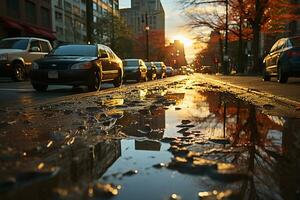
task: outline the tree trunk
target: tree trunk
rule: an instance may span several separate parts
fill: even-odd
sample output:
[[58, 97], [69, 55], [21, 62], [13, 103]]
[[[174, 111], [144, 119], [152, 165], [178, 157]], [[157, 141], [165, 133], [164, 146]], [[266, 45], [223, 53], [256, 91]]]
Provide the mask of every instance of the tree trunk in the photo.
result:
[[259, 53], [260, 45], [260, 28], [259, 24], [255, 23], [254, 22], [253, 29], [253, 42], [252, 46], [253, 58], [253, 64], [252, 71], [255, 72], [260, 72], [260, 61], [259, 63], [260, 57]]

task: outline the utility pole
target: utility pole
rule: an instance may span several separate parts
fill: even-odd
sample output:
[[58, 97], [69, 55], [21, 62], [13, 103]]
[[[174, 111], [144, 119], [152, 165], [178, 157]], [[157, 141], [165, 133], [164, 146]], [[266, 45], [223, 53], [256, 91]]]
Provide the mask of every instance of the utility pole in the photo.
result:
[[151, 61], [149, 59], [149, 32], [150, 28], [148, 24], [148, 13], [146, 12], [145, 16], [146, 28], [145, 26], [146, 36], [146, 56], [147, 62]]
[[225, 26], [225, 50], [224, 54], [223, 73], [224, 75], [228, 75], [229, 60], [228, 51], [228, 0], [225, 0], [226, 12], [226, 17], [225, 21], [226, 19]]
[[92, 0], [86, 0], [86, 39], [88, 44], [92, 44], [93, 42], [93, 36], [92, 38], [93, 28], [92, 24], [93, 20], [93, 15]]
[[114, 0], [110, 0], [112, 1], [112, 23], [111, 38], [111, 47], [114, 51], [115, 43], [115, 28], [114, 25], [115, 27], [114, 22], [114, 8], [115, 10], [114, 5]]

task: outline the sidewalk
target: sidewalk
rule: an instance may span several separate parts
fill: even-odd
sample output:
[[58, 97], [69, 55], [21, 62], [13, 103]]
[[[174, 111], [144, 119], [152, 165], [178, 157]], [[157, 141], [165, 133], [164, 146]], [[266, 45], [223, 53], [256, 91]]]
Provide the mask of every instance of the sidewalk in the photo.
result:
[[226, 84], [243, 88], [249, 91], [254, 91], [258, 92], [267, 93], [276, 97], [288, 103], [296, 104], [300, 104], [300, 79], [294, 78], [290, 78], [287, 84], [281, 84], [277, 83], [276, 78], [271, 78], [273, 79], [269, 82], [264, 82], [260, 76], [256, 76], [234, 75], [227, 76], [221, 75], [205, 75], [201, 74], [200, 76], [204, 79], [210, 80], [214, 80], [222, 84]]

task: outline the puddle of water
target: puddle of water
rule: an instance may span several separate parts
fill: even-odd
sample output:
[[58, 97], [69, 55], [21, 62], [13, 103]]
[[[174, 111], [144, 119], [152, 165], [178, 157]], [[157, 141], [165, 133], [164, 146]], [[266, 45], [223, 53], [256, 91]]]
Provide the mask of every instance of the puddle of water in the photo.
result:
[[[3, 162], [0, 175], [0, 190], [7, 192], [13, 197], [27, 197], [31, 199], [45, 198], [45, 193], [31, 194], [34, 189], [43, 187], [50, 199], [107, 199], [111, 195], [116, 199], [172, 199], [171, 194], [176, 194], [185, 199], [243, 199], [247, 198], [272, 199], [298, 199], [300, 194], [300, 176], [298, 172], [300, 165], [300, 153], [299, 120], [266, 115], [247, 102], [235, 99], [233, 95], [212, 91], [208, 91], [201, 87], [192, 86], [190, 82], [169, 87], [172, 89], [155, 88], [144, 90], [139, 90], [117, 95], [109, 95], [103, 98], [91, 97], [85, 102], [76, 102], [44, 108], [22, 118], [18, 114], [2, 122], [4, 133], [0, 134], [1, 145], [0, 157]], [[26, 174], [29, 184], [18, 180], [21, 172], [27, 173], [31, 170], [47, 173], [46, 177], [42, 174]], [[41, 123], [35, 126], [20, 124], [27, 120], [34, 122], [42, 119], [48, 120], [48, 127]], [[17, 133], [13, 131], [16, 126], [24, 129]], [[115, 185], [96, 185], [100, 183], [111, 183]], [[16, 136], [15, 142], [11, 136]]]

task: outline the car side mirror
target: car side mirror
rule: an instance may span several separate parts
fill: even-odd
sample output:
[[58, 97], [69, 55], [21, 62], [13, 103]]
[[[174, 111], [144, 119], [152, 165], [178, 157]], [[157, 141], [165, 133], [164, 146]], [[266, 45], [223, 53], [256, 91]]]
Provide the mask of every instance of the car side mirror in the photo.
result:
[[30, 50], [32, 52], [41, 52], [41, 49], [38, 47], [31, 47]]
[[100, 55], [99, 58], [108, 58], [108, 54], [104, 53]]

